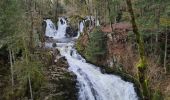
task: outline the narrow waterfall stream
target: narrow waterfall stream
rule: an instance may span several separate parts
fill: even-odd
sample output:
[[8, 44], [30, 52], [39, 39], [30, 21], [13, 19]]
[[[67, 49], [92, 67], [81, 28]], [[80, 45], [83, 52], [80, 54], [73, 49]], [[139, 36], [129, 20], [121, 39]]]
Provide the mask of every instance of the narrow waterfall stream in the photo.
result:
[[58, 30], [56, 30], [55, 26], [50, 19], [45, 20], [47, 24], [46, 31], [46, 36], [52, 37], [61, 42], [56, 43], [57, 45], [56, 49], [57, 48], [60, 51], [61, 55], [65, 57], [67, 59], [69, 66], [69, 70], [73, 72], [77, 77], [78, 86], [79, 90], [78, 96], [78, 100], [138, 100], [137, 94], [135, 92], [133, 84], [129, 82], [127, 82], [121, 79], [119, 76], [107, 74], [103, 74], [100, 70], [99, 68], [94, 65], [87, 63], [85, 59], [79, 55], [75, 48], [74, 47], [75, 41], [76, 43], [76, 38], [78, 37], [80, 32], [82, 32], [83, 25], [84, 24], [80, 23], [78, 35], [77, 37], [69, 38], [65, 38], [67, 24], [66, 20], [63, 18], [59, 18], [58, 26]]

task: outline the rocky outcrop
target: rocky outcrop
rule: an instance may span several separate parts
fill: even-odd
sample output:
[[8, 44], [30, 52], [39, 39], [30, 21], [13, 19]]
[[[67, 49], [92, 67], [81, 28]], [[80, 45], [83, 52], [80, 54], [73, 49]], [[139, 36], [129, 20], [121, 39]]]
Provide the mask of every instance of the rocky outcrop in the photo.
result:
[[136, 71], [135, 67], [132, 67], [135, 65], [135, 61], [136, 61], [138, 57], [135, 54], [131, 44], [128, 41], [128, 36], [127, 32], [123, 31], [118, 31], [116, 32], [107, 34], [107, 59], [106, 57], [107, 61], [107, 65], [111, 67], [115, 67], [121, 70], [122, 70], [122, 66], [124, 66], [123, 69], [128, 72], [132, 74], [133, 72], [133, 75]]
[[73, 73], [68, 70], [68, 64], [65, 58], [60, 56], [58, 50], [54, 49], [52, 53], [52, 60], [56, 60], [51, 62], [53, 63], [47, 67], [45, 71], [47, 82], [45, 86], [43, 88], [41, 94], [41, 99], [39, 100], [77, 100], [77, 94], [76, 81], [76, 77]]
[[69, 25], [66, 29], [66, 37], [76, 37], [78, 34], [78, 28], [74, 28], [70, 26]]
[[[136, 65], [135, 64], [135, 60], [136, 62], [138, 57], [137, 57], [134, 52], [136, 52], [133, 49], [133, 45], [129, 42], [128, 41], [128, 32], [133, 29], [129, 23], [121, 22], [123, 23], [117, 23], [112, 25], [113, 29], [113, 32], [110, 25], [101, 26], [101, 31], [102, 29], [103, 34], [105, 34], [106, 38], [106, 46], [107, 50], [106, 54], [106, 58], [103, 58], [102, 61], [98, 62], [101, 63], [96, 65], [99, 65], [106, 66], [117, 69], [122, 69], [122, 65], [123, 66], [125, 67], [123, 69], [130, 73], [134, 73], [133, 74], [136, 72], [136, 68], [132, 66]], [[89, 42], [88, 35], [89, 34], [83, 34], [79, 39], [77, 43], [77, 48], [80, 53], [84, 53], [87, 51], [84, 51], [87, 46], [88, 40]]]

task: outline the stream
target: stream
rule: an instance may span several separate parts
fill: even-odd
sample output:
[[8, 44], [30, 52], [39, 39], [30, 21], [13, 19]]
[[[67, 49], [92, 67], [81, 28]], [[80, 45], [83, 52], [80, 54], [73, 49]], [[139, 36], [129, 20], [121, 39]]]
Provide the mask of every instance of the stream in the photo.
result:
[[[49, 19], [47, 19], [45, 20], [47, 27], [46, 25], [46, 30], [45, 35], [52, 38], [57, 40], [58, 42], [56, 43], [57, 47], [56, 47], [60, 52], [60, 54], [66, 58], [69, 65], [69, 70], [73, 72], [77, 77], [77, 85], [79, 90], [78, 93], [78, 100], [138, 100], [137, 93], [136, 95], [133, 83], [127, 82], [121, 79], [121, 77], [115, 75], [107, 74], [103, 74], [100, 69], [100, 68], [86, 62], [86, 60], [78, 53], [74, 47], [76, 40], [80, 35], [80, 34], [83, 30], [83, 23], [80, 23], [79, 26], [79, 30], [76, 37], [66, 37], [66, 28], [68, 27], [66, 19], [62, 17], [60, 17], [58, 22], [58, 26], [57, 30], [56, 27], [54, 23]], [[50, 46], [53, 44], [48, 44], [47, 42], [46, 46]]]

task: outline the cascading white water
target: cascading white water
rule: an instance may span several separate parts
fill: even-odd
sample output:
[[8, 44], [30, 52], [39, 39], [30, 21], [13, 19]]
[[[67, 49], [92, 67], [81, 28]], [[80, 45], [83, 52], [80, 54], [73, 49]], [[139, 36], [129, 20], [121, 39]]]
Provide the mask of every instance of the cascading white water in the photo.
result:
[[45, 35], [49, 37], [53, 37], [55, 39], [59, 39], [64, 38], [66, 33], [66, 29], [68, 25], [67, 26], [67, 21], [63, 18], [61, 17], [57, 20], [59, 20], [58, 23], [58, 30], [56, 30], [56, 28], [54, 24], [50, 19], [44, 20], [44, 22], [45, 20], [47, 24], [46, 29]]
[[66, 33], [67, 23], [67, 22], [64, 18], [60, 17], [62, 18], [59, 18], [58, 24], [58, 28], [57, 33], [55, 37], [56, 38], [64, 38]]
[[45, 20], [43, 21], [45, 21], [47, 25], [46, 28], [45, 35], [49, 37], [55, 37], [55, 36], [57, 33], [56, 27], [55, 26], [51, 20], [49, 19]]
[[[64, 43], [55, 43], [57, 44], [57, 48], [60, 52], [63, 57], [64, 55], [67, 60], [70, 67], [69, 66], [69, 70], [73, 72], [77, 77], [77, 79], [79, 91], [78, 96], [79, 94], [78, 100], [138, 100], [137, 94], [135, 92], [133, 84], [129, 82], [124, 81], [119, 77], [114, 75], [106, 74], [101, 73], [100, 69], [92, 64], [86, 63], [86, 60], [80, 56], [74, 48], [74, 43], [76, 42], [71, 40], [70, 42]], [[56, 36], [61, 36], [63, 40], [63, 31], [64, 33], [66, 28], [58, 26], [57, 34], [61, 34]], [[45, 32], [54, 32], [52, 31], [50, 31], [49, 26], [51, 22], [47, 21], [47, 31]], [[51, 28], [51, 30], [55, 29], [53, 28]], [[51, 33], [46, 33], [49, 34], [53, 34]]]
[[84, 27], [84, 23], [82, 22], [81, 23], [80, 21], [79, 30], [82, 34]]

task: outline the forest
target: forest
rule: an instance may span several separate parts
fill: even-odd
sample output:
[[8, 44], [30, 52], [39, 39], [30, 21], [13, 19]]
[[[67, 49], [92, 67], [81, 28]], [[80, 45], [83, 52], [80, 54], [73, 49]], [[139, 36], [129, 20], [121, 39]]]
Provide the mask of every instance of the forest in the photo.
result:
[[170, 0], [1, 0], [0, 3], [0, 84], [0, 100], [170, 100]]

